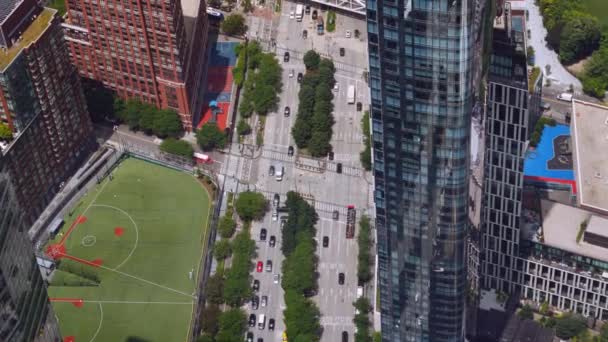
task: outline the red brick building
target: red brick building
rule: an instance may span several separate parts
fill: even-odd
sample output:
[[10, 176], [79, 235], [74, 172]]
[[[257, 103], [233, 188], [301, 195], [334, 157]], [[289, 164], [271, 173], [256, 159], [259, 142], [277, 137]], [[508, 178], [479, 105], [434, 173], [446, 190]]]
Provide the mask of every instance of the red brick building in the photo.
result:
[[64, 28], [69, 45], [71, 58], [82, 76], [100, 81], [106, 86], [114, 90], [121, 98], [136, 98], [163, 108], [174, 108], [180, 115], [185, 129], [191, 131], [194, 120], [198, 120], [202, 105], [202, 96], [200, 83], [205, 70], [208, 23], [205, 1], [191, 0], [137, 0], [67, 0], [67, 16]]

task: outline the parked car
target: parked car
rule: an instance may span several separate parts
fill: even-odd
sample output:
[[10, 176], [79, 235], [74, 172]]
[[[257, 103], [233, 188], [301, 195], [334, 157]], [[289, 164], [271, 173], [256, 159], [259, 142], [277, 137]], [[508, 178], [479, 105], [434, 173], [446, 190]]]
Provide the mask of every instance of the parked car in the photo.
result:
[[290, 115], [290, 107], [288, 106], [286, 106], [284, 110], [284, 115], [285, 117], [289, 117]]
[[305, 40], [307, 37], [307, 30], [303, 30], [302, 35]]
[[339, 212], [338, 210], [334, 210], [332, 214], [332, 216], [333, 220], [339, 220]]
[[336, 168], [336, 172], [339, 174], [343, 173], [342, 172], [342, 163], [337, 163]]
[[269, 319], [268, 328], [269, 329], [267, 330], [274, 331], [275, 325], [275, 319], [271, 319], [273, 318]]
[[252, 297], [251, 304], [253, 310], [257, 310], [259, 307], [259, 297], [256, 295], [255, 295]]
[[257, 264], [256, 271], [258, 272], [262, 272], [263, 270], [263, 263], [262, 261], [258, 261]]
[[266, 307], [268, 302], [268, 296], [262, 296], [261, 302], [261, 306], [264, 307]]
[[311, 17], [313, 19], [311, 20], [316, 20], [318, 16], [317, 10], [313, 10], [312, 13]]
[[276, 243], [276, 237], [273, 235], [271, 235], [269, 241], [269, 246], [271, 247], [275, 247]]
[[284, 62], [289, 62], [290, 56], [289, 52], [285, 52], [284, 55]]
[[545, 102], [541, 102], [541, 106], [540, 104], [541, 109], [545, 110], [549, 110], [551, 107], [549, 103]]
[[328, 153], [328, 159], [331, 161], [335, 160], [334, 159], [334, 153], [335, 152], [331, 151]]
[[256, 315], [254, 314], [250, 314], [249, 319], [249, 327], [255, 327], [256, 323]]
[[302, 73], [298, 73], [297, 77], [297, 81], [300, 82], [302, 82], [303, 78], [303, 74]]
[[342, 342], [348, 342], [348, 332], [344, 331], [342, 333]]
[[308, 15], [310, 14], [311, 10], [311, 6], [307, 5], [305, 8], [305, 14]]
[[273, 210], [272, 215], [272, 221], [277, 221], [278, 219], [278, 212], [276, 208], [276, 206]]
[[273, 206], [275, 206], [275, 207], [279, 205], [280, 201], [280, 195], [275, 193], [273, 199]]
[[288, 149], [288, 156], [293, 156], [294, 152], [294, 150], [293, 146], [289, 146]]
[[273, 176], [275, 173], [275, 168], [272, 164], [269, 168], [269, 176]]
[[346, 38], [351, 38], [351, 32], [350, 30], [346, 30], [345, 35]]
[[345, 281], [345, 277], [344, 273], [339, 273], [338, 277], [338, 281], [339, 285], [343, 285]]
[[252, 289], [255, 291], [259, 291], [260, 287], [260, 281], [256, 279], [253, 280]]
[[259, 338], [258, 337], [257, 342], [264, 342], [263, 338]]
[[339, 51], [340, 56], [343, 56], [341, 57], [345, 56], [345, 50], [344, 48], [340, 48]]
[[293, 11], [290, 11], [289, 17], [290, 19], [294, 19], [295, 17], [295, 11], [291, 10]]
[[282, 216], [280, 219], [280, 225], [281, 229], [284, 227], [287, 221], [287, 217], [286, 216]]
[[294, 75], [295, 72], [292, 68], [289, 73], [289, 77], [292, 78]]
[[322, 243], [324, 248], [327, 248], [329, 245], [329, 238], [328, 236], [324, 236], [323, 239]]
[[363, 110], [362, 109], [362, 104], [361, 102], [357, 102], [356, 106], [356, 110], [359, 111]]
[[333, 88], [333, 91], [336, 92], [340, 91], [339, 90], [339, 84], [337, 83], [336, 82]]
[[272, 262], [271, 260], [267, 260], [266, 263], [266, 272], [272, 272]]
[[248, 332], [246, 336], [246, 342], [253, 342], [254, 337], [252, 332]]
[[262, 228], [260, 232], [260, 239], [261, 241], [265, 241], [267, 236], [267, 230], [264, 228]]
[[273, 278], [273, 282], [276, 284], [278, 284], [280, 281], [280, 274], [274, 274]]

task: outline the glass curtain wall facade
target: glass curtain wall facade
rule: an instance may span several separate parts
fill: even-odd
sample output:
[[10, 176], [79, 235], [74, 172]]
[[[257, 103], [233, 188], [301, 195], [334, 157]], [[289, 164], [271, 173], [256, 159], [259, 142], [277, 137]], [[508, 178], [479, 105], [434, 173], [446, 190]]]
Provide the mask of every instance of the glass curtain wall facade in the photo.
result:
[[466, 276], [465, 244], [468, 220], [469, 140], [473, 93], [473, 51], [475, 0], [367, 0], [367, 10], [374, 161], [376, 213], [377, 217], [379, 272], [383, 341], [462, 341], [464, 337], [464, 311]]
[[20, 209], [17, 204], [11, 182], [9, 180], [9, 174], [3, 167], [3, 160], [0, 155], [0, 341], [23, 342], [37, 341], [44, 342], [60, 342], [60, 334], [47, 295], [47, 289], [39, 270], [31, 243], [27, 235], [27, 230]]

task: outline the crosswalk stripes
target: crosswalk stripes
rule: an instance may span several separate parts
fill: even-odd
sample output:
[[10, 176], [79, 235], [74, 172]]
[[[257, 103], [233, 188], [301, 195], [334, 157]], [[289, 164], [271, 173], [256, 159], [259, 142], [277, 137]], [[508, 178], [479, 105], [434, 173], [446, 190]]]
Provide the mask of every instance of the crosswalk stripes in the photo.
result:
[[294, 161], [294, 157], [293, 156], [289, 157], [286, 153], [275, 151], [263, 149], [262, 156], [269, 159], [280, 161], [290, 162]]

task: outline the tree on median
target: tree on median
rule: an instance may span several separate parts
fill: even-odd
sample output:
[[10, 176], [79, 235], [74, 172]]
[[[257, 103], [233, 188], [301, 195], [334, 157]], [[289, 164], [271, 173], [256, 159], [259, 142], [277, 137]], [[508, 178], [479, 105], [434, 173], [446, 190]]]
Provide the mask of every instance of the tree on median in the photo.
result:
[[230, 35], [234, 35], [239, 36], [244, 34], [247, 30], [245, 19], [242, 15], [238, 14], [232, 14], [227, 16], [221, 25], [221, 28], [224, 33]]
[[224, 288], [224, 276], [221, 272], [217, 272], [207, 280], [207, 282], [205, 289], [205, 293], [207, 301], [214, 304], [222, 304], [224, 301], [223, 286]]
[[198, 144], [204, 151], [208, 151], [217, 148], [221, 148], [225, 147], [227, 141], [227, 137], [225, 133], [219, 129], [216, 123], [205, 123], [201, 129], [196, 132], [196, 136]]
[[247, 320], [246, 313], [242, 309], [238, 308], [234, 308], [229, 310], [222, 313], [219, 319], [219, 331], [215, 338], [216, 342], [229, 342], [240, 341], [245, 333]]
[[267, 209], [267, 201], [263, 194], [255, 192], [248, 191], [239, 194], [235, 205], [236, 211], [240, 218], [244, 221], [249, 221], [262, 219]]
[[310, 50], [305, 53], [303, 60], [307, 70], [313, 70], [318, 68], [320, 61], [320, 56], [317, 52], [313, 50]]

